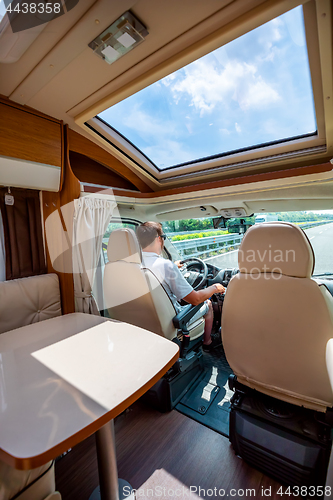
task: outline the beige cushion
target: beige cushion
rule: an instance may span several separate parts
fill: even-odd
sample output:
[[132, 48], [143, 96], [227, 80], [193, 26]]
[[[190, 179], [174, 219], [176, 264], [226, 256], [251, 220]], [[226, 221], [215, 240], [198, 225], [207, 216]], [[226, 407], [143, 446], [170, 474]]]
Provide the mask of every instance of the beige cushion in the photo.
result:
[[299, 228], [291, 223], [277, 222], [253, 225], [245, 234], [239, 251], [238, 259], [240, 272], [249, 273], [269, 272], [274, 271], [288, 276], [301, 277], [311, 277], [314, 267], [314, 254], [310, 243], [304, 232]]
[[1, 282], [0, 283], [0, 333], [15, 329], [16, 328], [61, 315], [61, 308], [59, 282], [57, 274], [48, 274]]
[[116, 262], [121, 260], [132, 263], [141, 264], [142, 255], [140, 246], [133, 230], [124, 228], [112, 231], [111, 235], [110, 235], [107, 249], [107, 253], [109, 262]]
[[[24, 471], [15, 469], [0, 460], [0, 500], [9, 500], [26, 488], [27, 489], [17, 498], [21, 500], [43, 500], [50, 494], [55, 491], [54, 470], [54, 464], [50, 462], [36, 469]], [[26, 487], [31, 484], [29, 488]]]
[[[177, 330], [174, 326], [172, 320], [177, 313], [168, 295], [153, 273], [149, 270], [144, 268], [141, 262], [142, 254], [134, 231], [130, 229], [120, 229], [112, 232], [109, 239], [108, 254], [112, 259], [105, 267], [103, 285], [104, 283], [104, 296], [105, 306], [112, 318], [144, 328], [171, 340], [177, 336]], [[204, 320], [202, 319], [193, 324], [189, 329], [189, 333], [192, 340], [202, 335], [204, 328]]]

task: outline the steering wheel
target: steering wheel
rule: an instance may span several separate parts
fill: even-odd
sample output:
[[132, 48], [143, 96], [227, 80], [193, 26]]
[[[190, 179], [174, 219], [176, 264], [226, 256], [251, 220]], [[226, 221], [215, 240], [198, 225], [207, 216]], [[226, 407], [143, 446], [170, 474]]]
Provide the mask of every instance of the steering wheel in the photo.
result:
[[[185, 278], [188, 282], [195, 290], [199, 288], [205, 281], [207, 277], [208, 273], [208, 268], [205, 262], [200, 259], [196, 258], [188, 258], [183, 260], [179, 263], [184, 264], [186, 264], [190, 262], [194, 262], [200, 264], [202, 270], [200, 273], [193, 271], [187, 270], [187, 268], [184, 274], [183, 274]], [[200, 280], [197, 284], [196, 282], [200, 276]]]

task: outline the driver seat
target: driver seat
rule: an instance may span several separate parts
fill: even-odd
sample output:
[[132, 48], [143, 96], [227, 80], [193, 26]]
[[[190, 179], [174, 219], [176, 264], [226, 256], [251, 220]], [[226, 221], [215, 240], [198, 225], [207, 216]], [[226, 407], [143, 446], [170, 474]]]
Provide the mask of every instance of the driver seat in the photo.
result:
[[[111, 318], [132, 324], [139, 327], [149, 330], [170, 340], [176, 339], [178, 331], [172, 322], [177, 313], [172, 302], [160, 282], [150, 269], [145, 268], [142, 259], [142, 254], [140, 246], [134, 231], [128, 228], [122, 228], [113, 231], [109, 238], [107, 253], [109, 262], [105, 265], [104, 278], [104, 294], [105, 306]], [[200, 341], [204, 331], [204, 319], [200, 318], [188, 327], [191, 345], [194, 340]]]

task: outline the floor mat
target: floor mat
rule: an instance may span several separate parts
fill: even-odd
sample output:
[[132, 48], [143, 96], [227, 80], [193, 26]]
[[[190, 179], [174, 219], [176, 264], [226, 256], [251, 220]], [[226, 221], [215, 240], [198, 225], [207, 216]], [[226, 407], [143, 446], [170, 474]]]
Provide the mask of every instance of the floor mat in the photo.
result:
[[219, 387], [210, 383], [205, 380], [201, 380], [192, 393], [192, 391], [184, 396], [181, 400], [182, 404], [193, 410], [198, 412], [203, 415], [207, 412], [209, 408], [220, 389]]
[[201, 376], [188, 393], [185, 394], [181, 400], [176, 406], [177, 410], [204, 425], [228, 437], [229, 427], [229, 417], [230, 405], [229, 401], [233, 393], [228, 386], [228, 376], [232, 371], [225, 357], [222, 345], [211, 353], [203, 353], [205, 370]]

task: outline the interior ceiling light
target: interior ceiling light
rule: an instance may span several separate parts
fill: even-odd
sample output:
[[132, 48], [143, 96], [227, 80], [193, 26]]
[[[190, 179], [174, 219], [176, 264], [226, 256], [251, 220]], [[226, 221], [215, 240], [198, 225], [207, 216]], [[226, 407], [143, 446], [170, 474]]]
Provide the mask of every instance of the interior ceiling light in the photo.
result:
[[111, 64], [135, 47], [139, 44], [144, 41], [148, 33], [146, 28], [131, 12], [127, 11], [88, 45], [95, 53], [109, 64]]

